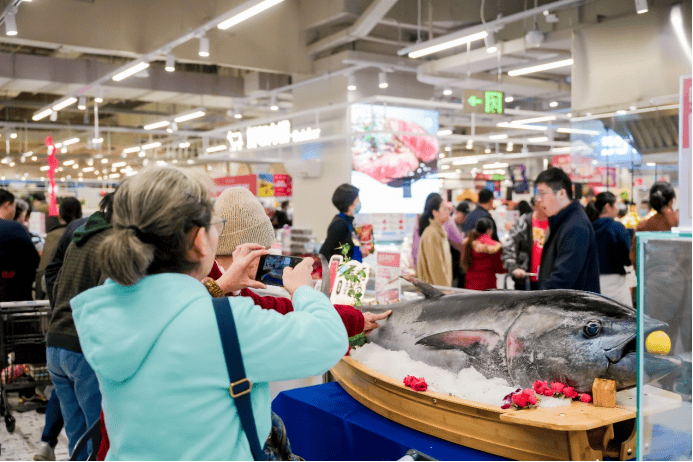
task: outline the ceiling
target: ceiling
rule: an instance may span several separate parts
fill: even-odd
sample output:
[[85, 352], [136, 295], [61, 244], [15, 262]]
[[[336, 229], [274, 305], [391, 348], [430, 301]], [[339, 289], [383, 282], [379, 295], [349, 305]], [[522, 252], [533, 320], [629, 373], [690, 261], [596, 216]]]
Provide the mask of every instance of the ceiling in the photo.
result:
[[[280, 112], [292, 112], [292, 85], [299, 80], [323, 78], [314, 73], [320, 62], [348, 50], [367, 57], [367, 65], [416, 75], [419, 84], [432, 87], [435, 100], [443, 102], [460, 101], [467, 89], [500, 89], [515, 99], [507, 106], [521, 110], [571, 112], [571, 66], [510, 78], [506, 71], [534, 63], [572, 57], [574, 30], [636, 15], [633, 0], [466, 0], [462, 1], [402, 0], [286, 0], [226, 31], [217, 29], [218, 19], [257, 4], [260, 0], [33, 0], [5, 0], [0, 3], [3, 23], [14, 10], [18, 33], [14, 36], [0, 35], [0, 150], [5, 143], [5, 157], [0, 167], [0, 174], [41, 177], [42, 158], [21, 155], [28, 152], [45, 153], [44, 139], [49, 134], [57, 141], [80, 137], [60, 158], [84, 161], [105, 158], [111, 163], [123, 158], [122, 149], [158, 140], [162, 145], [128, 161], [135, 164], [148, 160], [194, 161], [219, 134], [210, 132], [238, 121], [233, 114], [241, 112], [244, 120], [261, 119], [278, 114], [269, 107], [275, 102]], [[616, 131], [632, 137], [634, 145], [645, 154], [675, 151], [678, 138], [677, 111], [635, 114], [619, 121]], [[415, 60], [401, 55], [402, 51], [451, 34], [463, 35], [480, 27], [495, 29], [500, 51], [489, 55], [482, 39]], [[74, 104], [57, 112], [55, 119], [31, 120], [36, 113], [73, 94], [86, 97], [86, 111]], [[178, 124], [177, 130], [168, 134], [165, 129], [144, 130], [143, 126], [201, 108], [205, 116]], [[103, 78], [145, 57], [151, 65], [145, 70], [119, 82]], [[470, 134], [469, 117], [448, 117], [444, 117], [456, 134]], [[208, 29], [209, 57], [198, 56], [200, 27]], [[493, 120], [479, 119], [476, 134], [499, 132]], [[536, 29], [544, 39], [537, 47], [527, 43], [525, 36]], [[168, 53], [175, 55], [175, 73], [164, 70]], [[657, 0], [657, 8], [669, 8], [677, 1]], [[100, 143], [90, 141], [96, 137], [96, 109]], [[98, 178], [99, 173], [83, 173], [84, 178]], [[521, 16], [534, 8], [543, 13]], [[96, 96], [103, 96], [103, 103], [94, 105]], [[557, 141], [568, 141], [568, 136], [557, 135]], [[684, 3], [690, 18], [690, 0]], [[179, 148], [186, 140], [191, 146]]]

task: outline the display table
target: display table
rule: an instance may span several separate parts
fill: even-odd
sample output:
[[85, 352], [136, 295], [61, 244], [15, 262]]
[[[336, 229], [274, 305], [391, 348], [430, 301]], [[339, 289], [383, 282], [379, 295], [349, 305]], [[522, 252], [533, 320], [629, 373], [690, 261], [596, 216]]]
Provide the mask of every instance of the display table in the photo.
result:
[[289, 439], [294, 453], [308, 460], [396, 460], [402, 457], [408, 449], [415, 449], [438, 460], [509, 460], [504, 458], [452, 443], [417, 431], [391, 421], [375, 413], [359, 403], [346, 393], [338, 383], [331, 383], [281, 392], [273, 401], [272, 408], [284, 421]]

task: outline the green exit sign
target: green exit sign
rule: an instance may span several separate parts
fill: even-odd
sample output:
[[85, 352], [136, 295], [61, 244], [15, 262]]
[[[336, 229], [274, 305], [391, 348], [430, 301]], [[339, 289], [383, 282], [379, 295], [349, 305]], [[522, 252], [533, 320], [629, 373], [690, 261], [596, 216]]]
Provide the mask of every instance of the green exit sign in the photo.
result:
[[503, 92], [497, 91], [467, 90], [465, 93], [465, 112], [470, 113], [493, 114], [504, 114], [504, 96]]

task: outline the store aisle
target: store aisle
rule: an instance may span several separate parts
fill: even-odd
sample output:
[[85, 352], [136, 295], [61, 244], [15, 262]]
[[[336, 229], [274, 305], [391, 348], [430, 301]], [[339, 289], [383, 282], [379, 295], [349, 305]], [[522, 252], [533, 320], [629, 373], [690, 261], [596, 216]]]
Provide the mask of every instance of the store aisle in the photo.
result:
[[[14, 411], [12, 413], [16, 420], [16, 427], [13, 433], [8, 433], [4, 424], [4, 420], [0, 420], [0, 460], [14, 461], [21, 460], [32, 460], [41, 443], [41, 436], [45, 420], [45, 414], [40, 414], [33, 410], [21, 413]], [[68, 442], [64, 429], [60, 435], [58, 440], [58, 444], [55, 449], [56, 460], [61, 461], [65, 461], [69, 460], [68, 449]], [[14, 409], [17, 406], [18, 398], [16, 394], [8, 396], [9, 403]]]

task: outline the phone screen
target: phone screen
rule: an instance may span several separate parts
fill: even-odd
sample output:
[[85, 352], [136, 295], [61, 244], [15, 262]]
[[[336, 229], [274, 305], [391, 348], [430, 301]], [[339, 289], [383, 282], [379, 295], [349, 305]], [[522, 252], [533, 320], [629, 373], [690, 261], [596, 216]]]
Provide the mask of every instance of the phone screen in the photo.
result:
[[294, 267], [303, 260], [302, 258], [296, 257], [277, 255], [266, 255], [261, 257], [259, 262], [258, 269], [255, 279], [265, 284], [283, 286], [283, 271], [285, 267]]

